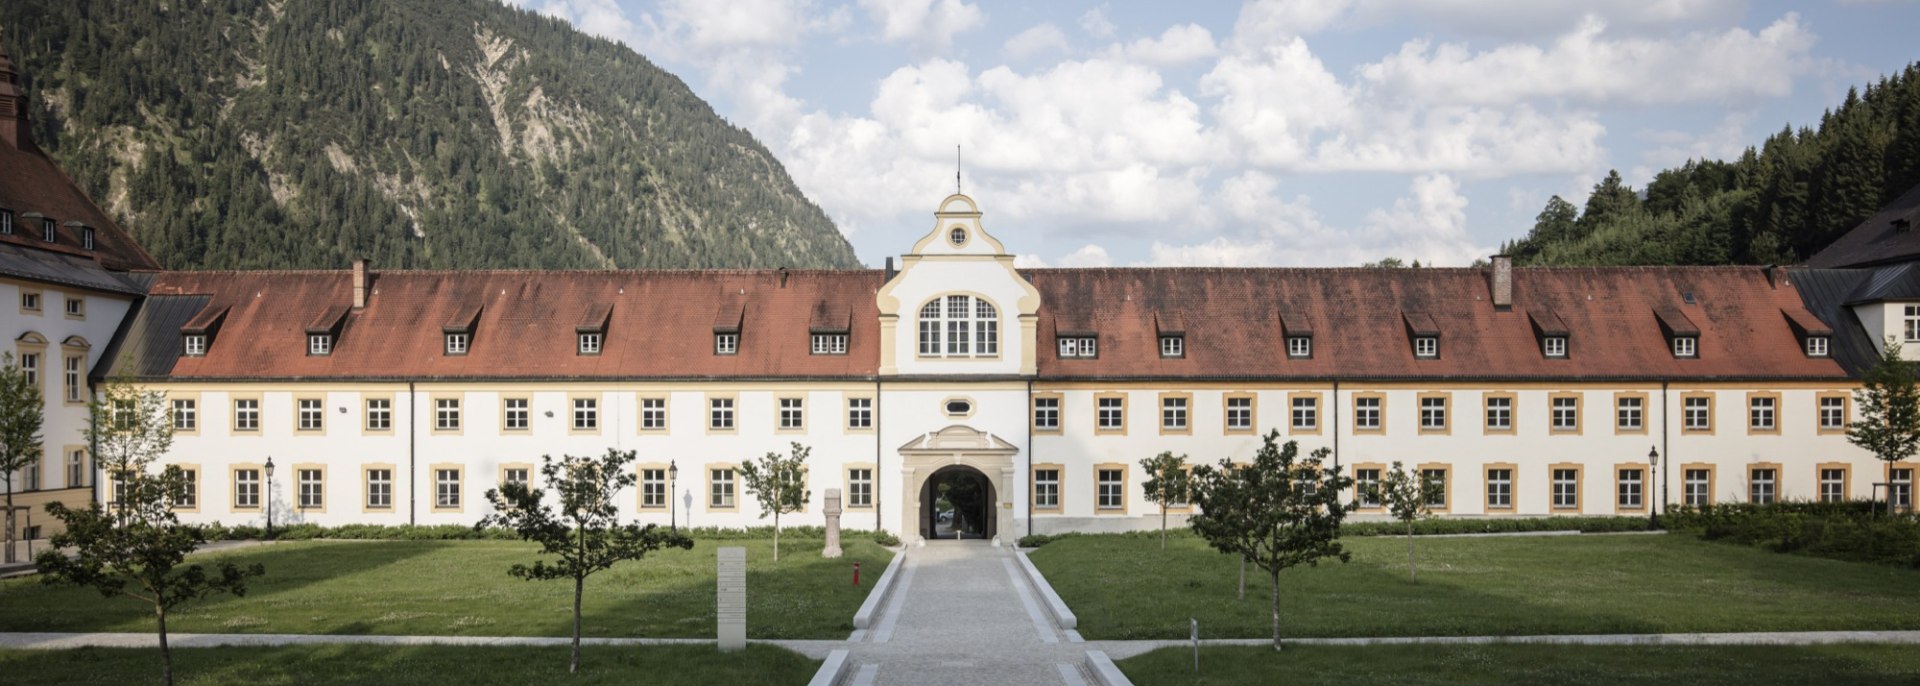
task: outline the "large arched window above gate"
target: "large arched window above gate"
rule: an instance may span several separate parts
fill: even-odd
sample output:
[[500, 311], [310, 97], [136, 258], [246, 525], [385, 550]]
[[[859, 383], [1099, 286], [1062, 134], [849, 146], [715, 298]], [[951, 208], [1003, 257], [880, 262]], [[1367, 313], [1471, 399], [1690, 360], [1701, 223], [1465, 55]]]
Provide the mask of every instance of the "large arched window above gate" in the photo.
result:
[[929, 300], [920, 308], [918, 329], [919, 355], [923, 357], [952, 357], [997, 356], [998, 352], [998, 309], [986, 299], [969, 295], [945, 295]]

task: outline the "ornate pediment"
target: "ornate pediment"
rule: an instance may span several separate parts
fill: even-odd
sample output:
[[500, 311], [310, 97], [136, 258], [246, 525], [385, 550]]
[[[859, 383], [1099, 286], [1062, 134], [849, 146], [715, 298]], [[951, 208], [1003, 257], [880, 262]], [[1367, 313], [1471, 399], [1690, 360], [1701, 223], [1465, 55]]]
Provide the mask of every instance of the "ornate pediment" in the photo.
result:
[[989, 433], [961, 425], [953, 425], [937, 431], [926, 433], [916, 437], [899, 448], [901, 454], [923, 453], [997, 453], [1012, 454], [1018, 452], [1018, 447]]

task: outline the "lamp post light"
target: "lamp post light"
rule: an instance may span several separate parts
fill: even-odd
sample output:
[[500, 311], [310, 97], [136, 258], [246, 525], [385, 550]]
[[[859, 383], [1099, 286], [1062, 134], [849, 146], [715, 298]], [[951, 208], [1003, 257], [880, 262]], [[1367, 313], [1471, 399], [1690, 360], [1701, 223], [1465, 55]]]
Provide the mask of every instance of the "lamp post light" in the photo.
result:
[[272, 477], [276, 468], [270, 455], [263, 466], [266, 479], [266, 487], [263, 495], [266, 518], [266, 539], [273, 540], [272, 485]]
[[672, 495], [672, 491], [677, 489], [677, 459], [670, 461], [669, 470], [669, 488], [665, 494], [669, 502], [670, 508], [670, 527], [671, 531], [677, 534], [677, 506]]
[[[1665, 500], [1665, 480], [1660, 480], [1660, 496], [1650, 509], [1650, 527], [1657, 530], [1660, 526], [1658, 518], [1660, 502]], [[1658, 479], [1661, 472], [1659, 466], [1660, 457], [1656, 445], [1650, 449], [1648, 456], [1653, 479]], [[1649, 491], [1654, 490], [1649, 487]]]

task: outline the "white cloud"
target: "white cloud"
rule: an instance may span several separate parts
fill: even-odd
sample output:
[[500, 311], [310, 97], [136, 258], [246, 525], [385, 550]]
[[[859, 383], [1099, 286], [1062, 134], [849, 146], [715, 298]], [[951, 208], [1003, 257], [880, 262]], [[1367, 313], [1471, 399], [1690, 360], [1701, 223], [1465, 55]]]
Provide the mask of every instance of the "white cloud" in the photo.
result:
[[1636, 186], [1643, 186], [1661, 169], [1677, 167], [1689, 160], [1715, 159], [1724, 160], [1736, 159], [1755, 142], [1747, 135], [1746, 126], [1752, 119], [1751, 113], [1732, 113], [1724, 117], [1712, 130], [1703, 133], [1672, 130], [1645, 131], [1638, 135], [1649, 144], [1640, 154], [1642, 164], [1632, 167], [1625, 180]]
[[1083, 31], [1095, 38], [1110, 38], [1114, 36], [1117, 28], [1107, 17], [1105, 13], [1106, 5], [1091, 9], [1081, 15], [1078, 22]]
[[1296, 37], [1254, 52], [1232, 54], [1220, 60], [1200, 81], [1201, 93], [1218, 100], [1212, 112], [1215, 121], [1251, 163], [1266, 166], [1284, 166], [1303, 162], [1310, 152], [1310, 140], [1315, 133], [1351, 119], [1353, 108], [1351, 94], [1311, 51], [1304, 40]]
[[1347, 0], [1254, 0], [1244, 4], [1234, 26], [1234, 43], [1241, 47], [1253, 47], [1273, 42], [1283, 42], [1322, 31], [1343, 15], [1352, 4]]
[[1156, 241], [1150, 248], [1147, 263], [1157, 266], [1261, 266], [1356, 265], [1390, 256], [1437, 266], [1466, 266], [1491, 250], [1474, 244], [1466, 232], [1467, 200], [1456, 181], [1444, 174], [1420, 174], [1409, 184], [1408, 195], [1394, 201], [1390, 207], [1369, 212], [1360, 226], [1348, 228], [1328, 226], [1319, 219], [1304, 196], [1288, 202], [1275, 197], [1276, 180], [1253, 171], [1224, 183], [1218, 201], [1252, 228], [1253, 234], [1235, 237], [1219, 236], [1200, 243], [1180, 245]]
[[1406, 20], [1422, 26], [1511, 40], [1537, 40], [1573, 30], [1586, 17], [1595, 17], [1624, 32], [1666, 34], [1677, 28], [1708, 25], [1722, 25], [1739, 21], [1748, 9], [1748, 0], [1609, 0], [1601, 3], [1588, 0], [1528, 0], [1522, 3], [1509, 0], [1356, 0], [1349, 14], [1353, 24], [1371, 26]]
[[859, 3], [873, 20], [881, 26], [883, 40], [889, 43], [908, 43], [920, 54], [944, 54], [950, 50], [955, 35], [981, 26], [985, 21], [985, 15], [978, 6], [959, 0], [860, 0]]
[[1112, 266], [1112, 261], [1106, 249], [1098, 245], [1088, 244], [1079, 249], [1060, 258], [1059, 267], [1076, 268], [1102, 268]]
[[1213, 56], [1218, 52], [1210, 30], [1196, 24], [1184, 24], [1170, 27], [1159, 38], [1144, 38], [1127, 45], [1123, 52], [1128, 59], [1156, 66], [1173, 66]]
[[1069, 48], [1068, 39], [1063, 31], [1051, 23], [1042, 23], [1017, 34], [1005, 42], [1003, 49], [1008, 56], [1016, 60], [1023, 60], [1049, 53], [1066, 52]]

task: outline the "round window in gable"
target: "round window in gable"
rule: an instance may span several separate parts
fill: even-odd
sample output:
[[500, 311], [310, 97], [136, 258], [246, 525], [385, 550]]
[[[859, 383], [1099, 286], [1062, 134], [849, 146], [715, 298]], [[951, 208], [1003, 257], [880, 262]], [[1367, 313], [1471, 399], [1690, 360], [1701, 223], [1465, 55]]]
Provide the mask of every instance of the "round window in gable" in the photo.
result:
[[946, 413], [951, 417], [962, 417], [970, 415], [973, 410], [972, 401], [965, 399], [956, 398], [947, 400], [944, 406]]
[[955, 247], [964, 245], [967, 241], [966, 231], [962, 228], [956, 227], [950, 231], [950, 241]]

